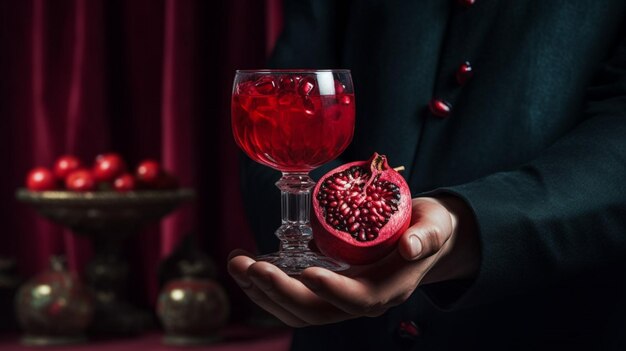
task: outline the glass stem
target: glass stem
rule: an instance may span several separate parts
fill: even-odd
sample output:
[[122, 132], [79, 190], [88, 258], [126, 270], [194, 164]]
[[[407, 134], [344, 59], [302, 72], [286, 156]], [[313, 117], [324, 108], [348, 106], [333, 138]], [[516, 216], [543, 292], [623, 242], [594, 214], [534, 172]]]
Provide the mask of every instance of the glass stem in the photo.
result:
[[309, 251], [308, 244], [312, 237], [312, 230], [310, 224], [311, 190], [315, 185], [315, 182], [309, 177], [308, 173], [299, 173], [283, 172], [281, 179], [275, 184], [281, 190], [281, 208], [282, 224], [276, 232], [276, 236], [280, 239], [281, 244], [280, 251], [280, 255], [299, 255]]

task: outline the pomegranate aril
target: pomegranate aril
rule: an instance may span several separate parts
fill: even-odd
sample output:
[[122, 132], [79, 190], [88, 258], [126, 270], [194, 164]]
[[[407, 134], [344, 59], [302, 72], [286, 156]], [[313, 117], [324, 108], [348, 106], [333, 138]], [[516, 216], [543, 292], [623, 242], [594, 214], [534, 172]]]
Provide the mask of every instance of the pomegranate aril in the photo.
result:
[[279, 79], [279, 88], [285, 91], [295, 91], [296, 83], [296, 82], [292, 77], [288, 76], [284, 76]]
[[237, 94], [244, 95], [253, 95], [255, 92], [254, 85], [253, 87], [253, 82], [249, 81], [245, 81], [238, 84], [237, 89]]
[[298, 89], [298, 93], [301, 95], [306, 96], [311, 95], [315, 87], [314, 79], [310, 77], [305, 77], [300, 81]]
[[[380, 230], [388, 221], [390, 216], [395, 212], [391, 207], [391, 203], [399, 191], [397, 187], [385, 181], [379, 181], [379, 175], [375, 175], [373, 181], [369, 181], [373, 174], [366, 169], [359, 167], [353, 167], [336, 174], [326, 180], [322, 185], [317, 197], [324, 209], [326, 222], [338, 230], [346, 232], [360, 241], [368, 241], [373, 240], [377, 237]], [[321, 201], [332, 196], [338, 201], [327, 203]]]
[[349, 230], [351, 233], [355, 232], [359, 229], [360, 225], [360, 223], [358, 222], [353, 223], [350, 227]]
[[340, 82], [339, 81], [335, 81], [335, 94], [339, 95], [344, 93], [345, 89], [345, 85], [344, 85]]
[[311, 116], [315, 115], [315, 107], [311, 99], [307, 97], [304, 97], [303, 101], [304, 111], [306, 115]]
[[338, 97], [338, 102], [341, 104], [345, 105], [349, 105], [351, 103], [351, 99], [350, 96], [346, 95], [342, 95]]
[[346, 207], [345, 208], [341, 210], [341, 213], [345, 216], [346, 216], [350, 213], [350, 209], [346, 204]]
[[280, 93], [278, 97], [278, 103], [280, 106], [291, 107], [294, 103], [297, 97], [298, 96], [292, 93]]
[[357, 238], [357, 240], [362, 241], [367, 241], [367, 235], [365, 231], [366, 230], [361, 230], [358, 235]]
[[270, 95], [275, 93], [276, 89], [276, 84], [274, 78], [270, 76], [264, 76], [260, 78], [255, 82], [254, 86], [259, 93], [265, 95]]

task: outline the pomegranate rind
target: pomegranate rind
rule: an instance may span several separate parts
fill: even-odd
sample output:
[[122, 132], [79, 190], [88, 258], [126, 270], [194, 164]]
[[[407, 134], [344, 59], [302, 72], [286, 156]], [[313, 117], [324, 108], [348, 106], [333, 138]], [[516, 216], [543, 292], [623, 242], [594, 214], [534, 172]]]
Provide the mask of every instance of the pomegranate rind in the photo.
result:
[[323, 176], [317, 183], [313, 193], [313, 208], [315, 215], [312, 222], [314, 233], [315, 244], [324, 255], [354, 265], [372, 264], [385, 257], [395, 249], [398, 240], [409, 227], [412, 208], [410, 189], [403, 177], [399, 173], [388, 166], [386, 158], [382, 154], [384, 171], [381, 175], [379, 181], [388, 181], [398, 186], [400, 193], [400, 198], [398, 204], [398, 210], [389, 218], [388, 222], [384, 225], [376, 239], [369, 241], [358, 241], [350, 234], [336, 229], [329, 225], [324, 217], [324, 211], [317, 198], [321, 186], [328, 177], [355, 166], [369, 168], [372, 163], [379, 156], [376, 152], [369, 161], [358, 161], [345, 164], [332, 170]]

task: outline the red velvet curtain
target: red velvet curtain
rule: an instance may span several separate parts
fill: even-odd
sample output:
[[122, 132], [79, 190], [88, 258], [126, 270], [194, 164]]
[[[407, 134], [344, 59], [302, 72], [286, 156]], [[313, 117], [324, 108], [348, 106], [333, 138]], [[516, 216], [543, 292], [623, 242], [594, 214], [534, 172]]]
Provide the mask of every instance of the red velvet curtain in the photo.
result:
[[179, 178], [183, 185], [194, 187], [199, 195], [196, 202], [143, 232], [130, 243], [145, 295], [153, 302], [156, 295], [156, 268], [159, 261], [169, 253], [184, 233], [195, 232], [222, 272], [226, 256], [232, 248], [241, 247], [253, 250], [254, 244], [243, 217], [239, 188], [238, 151], [232, 139], [229, 116], [230, 92], [235, 69], [262, 67], [281, 28], [281, 0], [254, 1], [96, 0], [9, 0], [0, 2], [0, 162], [2, 166], [0, 186], [0, 255], [15, 257], [25, 277], [44, 269], [51, 254], [66, 253], [72, 269], [80, 270], [90, 255], [90, 243], [38, 217], [34, 211], [14, 199], [14, 191], [22, 185], [27, 171], [36, 165], [51, 166], [58, 155], [70, 152], [91, 163], [96, 154], [111, 150], [121, 153], [132, 166], [145, 158], [157, 158]]

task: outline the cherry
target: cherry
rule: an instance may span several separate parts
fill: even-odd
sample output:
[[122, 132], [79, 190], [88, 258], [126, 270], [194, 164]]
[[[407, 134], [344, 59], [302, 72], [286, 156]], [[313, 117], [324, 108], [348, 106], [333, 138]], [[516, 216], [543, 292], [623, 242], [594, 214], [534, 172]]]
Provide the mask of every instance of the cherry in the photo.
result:
[[114, 189], [119, 192], [123, 192], [135, 190], [135, 179], [131, 174], [127, 173], [125, 173], [115, 179], [113, 185]]
[[54, 172], [55, 176], [59, 179], [65, 179], [69, 173], [78, 169], [82, 167], [80, 160], [76, 157], [72, 155], [66, 155], [59, 157], [56, 161], [54, 165]]
[[54, 190], [56, 187], [56, 181], [55, 177], [52, 172], [48, 169], [43, 167], [38, 167], [31, 170], [28, 174], [26, 180], [26, 185], [29, 190], [34, 191], [41, 191]]
[[156, 161], [147, 159], [141, 162], [137, 168], [136, 172], [136, 176], [139, 181], [149, 186], [154, 186], [158, 180], [161, 174], [162, 170], [160, 164]]
[[126, 165], [124, 161], [121, 156], [115, 153], [109, 153], [97, 156], [93, 170], [93, 175], [96, 181], [103, 182], [113, 181], [117, 177], [124, 173], [126, 170]]
[[90, 191], [95, 190], [96, 186], [96, 181], [93, 173], [86, 169], [80, 169], [72, 172], [66, 177], [65, 183], [68, 190], [77, 191]]

